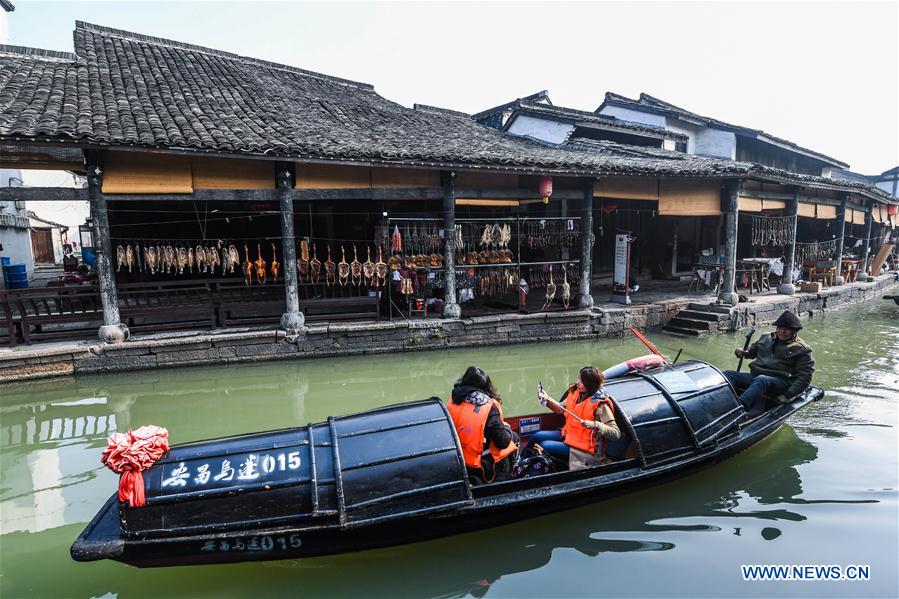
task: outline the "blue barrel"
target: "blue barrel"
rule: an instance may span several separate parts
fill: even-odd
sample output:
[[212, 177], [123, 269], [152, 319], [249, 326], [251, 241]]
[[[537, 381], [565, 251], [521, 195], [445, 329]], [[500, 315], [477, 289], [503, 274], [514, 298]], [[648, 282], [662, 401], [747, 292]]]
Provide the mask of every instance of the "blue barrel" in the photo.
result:
[[11, 263], [11, 258], [7, 257], [0, 257], [0, 265], [5, 266], [9, 266]]
[[4, 276], [6, 283], [7, 289], [20, 289], [28, 287], [28, 278], [26, 265], [22, 264], [14, 264], [16, 265], [3, 266]]

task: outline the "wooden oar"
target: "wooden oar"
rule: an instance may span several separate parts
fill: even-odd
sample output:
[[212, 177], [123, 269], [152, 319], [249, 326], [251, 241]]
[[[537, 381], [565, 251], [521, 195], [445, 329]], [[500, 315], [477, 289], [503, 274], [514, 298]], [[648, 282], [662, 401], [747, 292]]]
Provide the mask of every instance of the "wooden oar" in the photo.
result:
[[663, 354], [641, 333], [633, 327], [629, 327], [629, 329], [650, 351], [654, 354], [659, 356], [663, 358], [667, 364], [670, 364], [670, 360]]
[[754, 334], [756, 330], [753, 326], [746, 334], [743, 349], [743, 355], [740, 356], [737, 369], [737, 372], [740, 372], [746, 351], [747, 351], [750, 344], [751, 339]]

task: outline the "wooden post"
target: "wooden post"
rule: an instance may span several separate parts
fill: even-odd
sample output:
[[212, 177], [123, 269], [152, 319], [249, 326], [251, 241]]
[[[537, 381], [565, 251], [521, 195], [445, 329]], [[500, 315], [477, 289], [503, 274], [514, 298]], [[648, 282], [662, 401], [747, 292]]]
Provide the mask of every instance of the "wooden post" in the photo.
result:
[[280, 208], [283, 268], [285, 285], [286, 311], [282, 316], [280, 322], [280, 328], [284, 330], [290, 335], [302, 334], [305, 330], [305, 317], [299, 309], [296, 257], [296, 244], [294, 226], [294, 215], [292, 193], [294, 186], [294, 176], [289, 163], [277, 163], [276, 168], [276, 177]]
[[738, 226], [738, 197], [741, 181], [737, 180], [727, 180], [724, 185], [722, 193], [722, 211], [724, 219], [725, 253], [724, 278], [718, 298], [719, 303], [736, 306], [739, 300], [735, 291], [736, 273], [736, 261]]
[[[672, 255], [671, 260], [671, 279], [674, 280], [677, 276], [678, 253], [679, 233], [679, 217], [673, 217], [673, 223]], [[701, 226], [699, 228], [701, 231]]]
[[837, 209], [836, 240], [836, 246], [833, 258], [836, 264], [836, 274], [834, 282], [834, 286], [840, 286], [846, 283], [842, 273], [842, 258], [844, 249], [845, 231], [845, 222], [848, 194], [844, 193], [840, 193], [838, 197], [840, 202]]
[[585, 181], [583, 192], [584, 196], [582, 202], [582, 212], [580, 222], [581, 249], [580, 276], [578, 291], [578, 306], [582, 309], [592, 308], [594, 304], [591, 287], [593, 234], [593, 201], [594, 179], [589, 179]]
[[795, 286], [793, 283], [793, 276], [798, 228], [798, 214], [799, 196], [800, 190], [797, 188], [792, 199], [787, 201], [787, 216], [792, 217], [792, 224], [793, 236], [785, 249], [785, 258], [781, 283], [778, 287], [778, 293], [782, 294], [791, 295], [795, 294]]
[[862, 261], [857, 280], [860, 281], [867, 281], [869, 277], [868, 272], [868, 267], [870, 258], [871, 242], [873, 223], [873, 215], [872, 213], [874, 204], [872, 201], [872, 206], [865, 213], [865, 228]]
[[445, 294], [443, 312], [443, 318], [461, 318], [461, 308], [457, 301], [455, 278], [455, 176], [455, 172], [444, 173], [443, 180], [444, 185], [443, 206], [444, 253], [444, 290]]
[[87, 173], [90, 209], [92, 221], [92, 232], [97, 261], [98, 278], [104, 323], [100, 328], [98, 334], [100, 340], [109, 343], [120, 343], [129, 338], [129, 330], [120, 320], [115, 275], [112, 263], [112, 253], [108, 217], [107, 202], [102, 192], [103, 175], [99, 151], [85, 151], [85, 161]]

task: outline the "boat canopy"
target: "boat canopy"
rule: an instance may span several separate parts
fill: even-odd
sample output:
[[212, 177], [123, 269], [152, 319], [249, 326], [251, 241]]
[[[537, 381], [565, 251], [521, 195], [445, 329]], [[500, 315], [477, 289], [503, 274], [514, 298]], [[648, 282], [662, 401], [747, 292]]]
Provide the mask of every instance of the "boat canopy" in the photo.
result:
[[704, 362], [691, 361], [681, 364], [662, 367], [646, 372], [608, 381], [604, 386], [630, 424], [637, 450], [644, 464], [652, 464], [692, 450], [705, 450], [713, 447], [722, 435], [735, 430], [745, 411], [727, 380], [717, 368]]
[[462, 507], [474, 503], [453, 424], [443, 403], [436, 398], [336, 418], [303, 427], [175, 446], [156, 464], [145, 473], [146, 503], [143, 507], [121, 509], [122, 529], [126, 537], [143, 538], [253, 528], [260, 526], [338, 524], [344, 528]]

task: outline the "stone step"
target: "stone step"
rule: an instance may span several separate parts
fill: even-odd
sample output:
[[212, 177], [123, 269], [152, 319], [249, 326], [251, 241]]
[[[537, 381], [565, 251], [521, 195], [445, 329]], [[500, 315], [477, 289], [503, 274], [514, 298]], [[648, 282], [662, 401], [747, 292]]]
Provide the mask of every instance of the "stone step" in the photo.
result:
[[723, 322], [729, 320], [729, 315], [719, 313], [702, 311], [690, 309], [684, 309], [677, 313], [677, 317], [680, 317], [697, 320], [702, 320], [717, 323]]
[[707, 332], [718, 329], [718, 323], [705, 320], [682, 317], [682, 312], [669, 321], [668, 325], [680, 328], [688, 329], [692, 329], [700, 331]]
[[663, 330], [667, 332], [684, 336], [696, 337], [701, 336], [708, 335], [710, 332], [689, 328], [684, 328], [668, 324], [663, 327]]
[[690, 303], [687, 309], [706, 312], [730, 315], [730, 307], [716, 304], [704, 304]]

